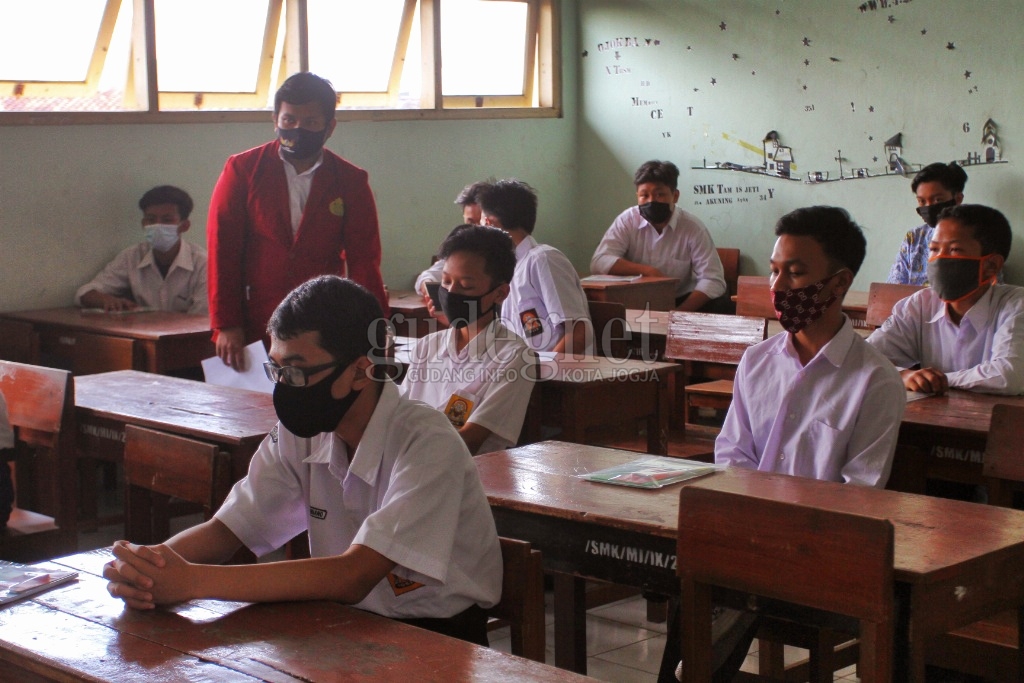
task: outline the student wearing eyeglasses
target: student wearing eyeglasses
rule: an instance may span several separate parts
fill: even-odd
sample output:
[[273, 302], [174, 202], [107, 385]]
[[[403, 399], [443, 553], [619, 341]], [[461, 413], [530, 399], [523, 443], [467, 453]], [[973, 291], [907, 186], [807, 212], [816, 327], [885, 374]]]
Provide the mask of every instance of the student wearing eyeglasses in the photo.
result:
[[[134, 608], [151, 609], [158, 605], [203, 598], [254, 602], [322, 599], [333, 600], [486, 646], [486, 609], [499, 601], [503, 566], [493, 519], [468, 448], [444, 414], [425, 404], [402, 397], [370, 353], [385, 347], [386, 330], [380, 305], [369, 291], [348, 279], [322, 275], [294, 289], [274, 312], [267, 327], [272, 343], [266, 373], [275, 382], [274, 405], [280, 421], [254, 454], [247, 477], [237, 483], [213, 518], [155, 546], [137, 546], [121, 540], [114, 545], [115, 559], [103, 568], [110, 594]], [[259, 557], [275, 550], [303, 531], [308, 532], [311, 558], [262, 564], [219, 566], [244, 545]]]

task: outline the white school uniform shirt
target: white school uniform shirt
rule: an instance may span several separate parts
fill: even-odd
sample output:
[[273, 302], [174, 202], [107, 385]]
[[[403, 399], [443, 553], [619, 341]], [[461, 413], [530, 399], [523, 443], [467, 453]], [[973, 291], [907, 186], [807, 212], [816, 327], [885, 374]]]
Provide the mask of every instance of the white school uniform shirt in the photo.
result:
[[206, 314], [208, 310], [207, 283], [207, 253], [203, 248], [181, 239], [181, 247], [164, 278], [153, 258], [152, 249], [148, 242], [141, 242], [122, 251], [92, 280], [78, 289], [75, 296], [75, 305], [81, 305], [81, 296], [96, 289], [105, 294], [131, 299], [140, 307], [196, 314]]
[[609, 227], [594, 253], [590, 266], [592, 273], [608, 273], [619, 258], [656, 267], [665, 275], [679, 280], [676, 291], [677, 299], [697, 289], [714, 300], [727, 292], [722, 263], [707, 228], [697, 217], [676, 206], [673, 215], [660, 234], [640, 213], [638, 206], [632, 206], [621, 213]]
[[476, 604], [486, 608], [496, 604], [501, 594], [502, 560], [493, 518], [471, 455], [444, 415], [427, 405], [401, 397], [393, 382], [384, 381], [378, 403], [353, 454], [333, 432], [306, 439], [297, 437], [279, 423], [264, 440], [252, 459], [247, 477], [236, 483], [216, 517], [259, 557], [281, 546], [297, 534], [307, 530], [312, 557], [339, 556], [354, 543], [369, 547], [398, 564], [391, 574], [376, 585], [356, 607], [392, 618], [451, 617]]
[[322, 164], [323, 158], [323, 151], [321, 150], [317, 160], [312, 167], [299, 174], [294, 167], [288, 160], [279, 147], [278, 153], [284, 164], [284, 169], [288, 188], [289, 198], [290, 221], [293, 238], [297, 235], [306, 203], [310, 194], [314, 174]]
[[449, 328], [418, 339], [409, 347], [411, 360], [400, 390], [408, 398], [421, 401], [445, 413], [456, 428], [472, 422], [490, 430], [491, 434], [481, 445], [477, 454], [501, 450], [515, 445], [518, 441], [535, 381], [536, 354], [523, 339], [511, 332], [500, 321], [495, 320], [479, 333], [460, 351], [456, 350], [456, 330]]
[[803, 367], [789, 333], [782, 332], [746, 350], [737, 369], [731, 405], [715, 445], [715, 463], [823, 480], [859, 484], [883, 488], [889, 477], [907, 395], [897, 371], [880, 353], [865, 343], [846, 318], [840, 331]]
[[510, 295], [502, 305], [501, 318], [507, 327], [521, 337], [536, 351], [552, 351], [565, 334], [565, 321], [584, 320], [587, 327], [587, 344], [584, 352], [589, 355], [593, 353], [593, 329], [589, 314], [589, 306], [578, 275], [568, 258], [554, 247], [539, 244], [531, 235], [527, 235], [516, 248], [517, 261], [510, 287]]
[[971, 308], [957, 326], [948, 316], [946, 305], [931, 288], [925, 288], [898, 302], [886, 322], [868, 338], [868, 342], [901, 370], [916, 365], [935, 368], [946, 374], [951, 387], [993, 394], [1018, 395], [1024, 392], [1024, 288], [998, 284], [992, 286]]

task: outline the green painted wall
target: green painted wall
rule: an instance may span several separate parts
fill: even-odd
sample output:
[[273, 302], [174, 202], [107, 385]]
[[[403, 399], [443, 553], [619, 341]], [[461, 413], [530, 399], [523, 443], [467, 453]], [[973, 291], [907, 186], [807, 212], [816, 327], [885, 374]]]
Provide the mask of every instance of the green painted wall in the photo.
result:
[[[868, 257], [854, 286], [860, 289], [885, 278], [905, 231], [919, 224], [909, 180], [895, 176], [812, 184], [731, 171], [691, 169], [715, 162], [761, 165], [763, 136], [773, 129], [792, 150], [797, 174], [820, 170], [837, 178], [839, 149], [847, 176], [854, 167], [881, 174], [884, 166], [883, 142], [899, 132], [903, 135], [903, 158], [914, 165], [961, 159], [982, 151], [982, 127], [990, 117], [997, 125], [1005, 164], [969, 167], [965, 201], [992, 205], [1003, 211], [1020, 234], [1024, 221], [1020, 114], [1024, 99], [1024, 83], [1016, 67], [1024, 58], [1019, 32], [1024, 16], [1024, 4], [1016, 0], [953, 2], [946, 0], [877, 0], [874, 11], [862, 0], [665, 0], [636, 1], [590, 0], [579, 4], [579, 53], [565, 57], [576, 64], [580, 81], [579, 182], [585, 201], [580, 213], [584, 241], [595, 243], [620, 210], [635, 201], [631, 179], [634, 168], [651, 157], [673, 160], [682, 170], [680, 205], [704, 219], [719, 246], [739, 247], [743, 254], [742, 273], [766, 275], [776, 218], [793, 209], [817, 203], [846, 207], [867, 232]], [[1007, 271], [1009, 281], [1024, 283], [1024, 239], [1015, 243]]]

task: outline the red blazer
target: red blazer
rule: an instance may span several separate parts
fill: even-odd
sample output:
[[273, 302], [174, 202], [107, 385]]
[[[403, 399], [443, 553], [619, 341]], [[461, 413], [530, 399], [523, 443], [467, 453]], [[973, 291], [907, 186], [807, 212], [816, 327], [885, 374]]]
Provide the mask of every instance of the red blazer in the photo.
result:
[[321, 166], [316, 170], [297, 235], [292, 234], [287, 182], [277, 140], [228, 158], [212, 195], [207, 226], [208, 248], [208, 289], [211, 324], [214, 329], [244, 327], [247, 343], [266, 337], [265, 327], [276, 306], [294, 287], [315, 276], [323, 274], [345, 275], [369, 289], [378, 299], [386, 315], [389, 309], [380, 272], [381, 252], [376, 206], [366, 172], [325, 149]]

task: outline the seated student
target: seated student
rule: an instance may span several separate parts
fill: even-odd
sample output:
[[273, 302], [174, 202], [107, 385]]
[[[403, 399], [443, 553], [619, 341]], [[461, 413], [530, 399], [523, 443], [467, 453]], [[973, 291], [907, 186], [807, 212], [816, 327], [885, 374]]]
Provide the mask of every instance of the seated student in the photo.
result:
[[[481, 212], [478, 197], [480, 193], [489, 183], [485, 181], [480, 181], [467, 186], [459, 193], [454, 203], [462, 208], [464, 224], [475, 225], [481, 225]], [[432, 303], [425, 287], [426, 282], [438, 283], [442, 281], [443, 258], [438, 254], [438, 259], [427, 269], [418, 276], [415, 282], [415, 290], [423, 296], [428, 308], [432, 308]]]
[[638, 204], [623, 211], [610, 226], [594, 253], [590, 266], [592, 272], [601, 274], [662, 276], [677, 278], [676, 301], [677, 310], [692, 311], [717, 309], [724, 302], [716, 301], [728, 293], [722, 264], [708, 230], [698, 218], [678, 207], [679, 192], [677, 188], [679, 171], [672, 162], [654, 160], [645, 163], [637, 169], [634, 178]]
[[5, 397], [0, 392], [0, 529], [5, 528], [12, 512], [14, 500], [14, 492], [11, 471], [8, 462], [8, 455], [13, 456], [13, 451], [15, 444], [13, 429], [9, 421]]
[[463, 438], [471, 453], [478, 454], [504, 449], [515, 444], [518, 440], [533, 387], [532, 369], [536, 362], [536, 355], [520, 337], [509, 331], [496, 315], [508, 295], [516, 264], [515, 247], [510, 237], [501, 229], [464, 224], [452, 232], [442, 245], [440, 253], [444, 263], [443, 278], [438, 294], [443, 312], [451, 327], [416, 340], [410, 349], [411, 361], [401, 387], [405, 397], [422, 401], [444, 412]]
[[926, 263], [929, 258], [929, 245], [940, 214], [946, 208], [962, 204], [964, 197], [963, 191], [968, 178], [965, 170], [954, 161], [948, 164], [933, 163], [926, 166], [916, 174], [910, 186], [917, 199], [917, 212], [925, 223], [907, 232], [887, 279], [888, 284], [928, 285]]
[[992, 394], [1016, 395], [1024, 392], [1024, 288], [995, 283], [1011, 250], [1012, 229], [1002, 213], [986, 206], [962, 204], [943, 210], [930, 241], [927, 276], [930, 286], [897, 303], [887, 321], [868, 338], [868, 342], [900, 369], [904, 384], [908, 390], [942, 394], [950, 387]]
[[[248, 476], [236, 484], [215, 517], [156, 546], [137, 546], [120, 540], [114, 547], [115, 560], [103, 567], [110, 594], [137, 609], [198, 598], [246, 601], [333, 600], [473, 642], [487, 645], [485, 608], [495, 605], [501, 593], [502, 560], [492, 515], [469, 451], [444, 415], [429, 406], [401, 397], [391, 380], [381, 379], [369, 354], [384, 347], [386, 333], [378, 300], [362, 285], [327, 274], [307, 281], [288, 294], [267, 323], [272, 344], [266, 369], [274, 384], [274, 405], [280, 420], [253, 456]], [[217, 567], [244, 544], [259, 557], [280, 547], [302, 531], [308, 532], [311, 559]]]
[[108, 311], [130, 310], [140, 307], [196, 314], [207, 314], [207, 255], [204, 249], [184, 241], [179, 237], [190, 228], [189, 216], [193, 207], [192, 198], [184, 191], [174, 186], [158, 186], [145, 193], [139, 201], [146, 241], [123, 250], [91, 281], [77, 290], [75, 304], [89, 308], [101, 308]]
[[478, 196], [485, 225], [501, 228], [509, 234], [516, 246], [517, 263], [507, 303], [501, 310], [501, 318], [510, 329], [525, 340], [534, 350], [589, 355], [593, 353], [593, 332], [587, 300], [578, 275], [568, 258], [554, 247], [539, 244], [533, 237], [537, 211], [537, 194], [527, 183], [513, 179], [503, 179], [489, 185]]
[[[798, 209], [780, 218], [775, 229], [777, 238], [770, 261], [772, 301], [785, 331], [746, 350], [736, 371], [732, 402], [714, 448], [716, 464], [882, 488], [890, 474], [906, 398], [898, 375], [884, 357], [865, 343], [842, 312], [842, 301], [864, 259], [867, 244], [861, 231], [844, 209], [819, 206]], [[715, 680], [727, 680], [740, 667], [756, 631], [757, 619], [752, 613], [717, 607], [713, 633]], [[660, 680], [667, 680], [679, 661], [678, 650], [667, 647]], [[667, 643], [679, 642], [670, 632]]]

